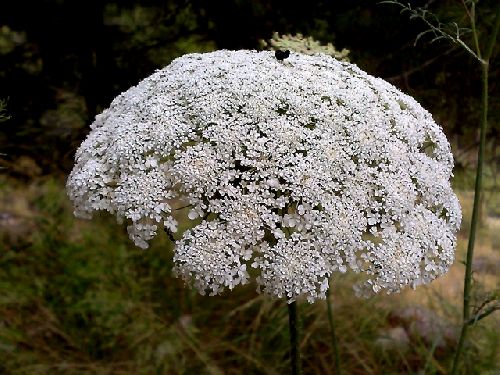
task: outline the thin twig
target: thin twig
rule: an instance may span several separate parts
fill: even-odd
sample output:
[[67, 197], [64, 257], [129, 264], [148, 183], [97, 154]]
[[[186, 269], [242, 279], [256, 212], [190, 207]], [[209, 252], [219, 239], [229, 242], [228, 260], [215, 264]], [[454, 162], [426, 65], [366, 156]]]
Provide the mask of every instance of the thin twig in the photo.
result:
[[466, 324], [470, 326], [475, 324], [484, 318], [488, 316], [496, 311], [500, 310], [500, 306], [499, 304], [495, 304], [495, 305], [490, 306], [486, 309], [485, 309], [479, 314], [477, 314], [469, 320]]
[[[427, 28], [428, 29], [418, 34], [415, 40], [415, 45], [425, 34], [433, 34], [432, 42], [442, 39], [448, 40], [459, 45], [473, 57], [481, 63], [484, 61], [461, 39], [461, 35], [470, 30], [460, 27], [455, 23], [445, 24], [441, 23], [437, 17], [426, 9], [418, 7], [419, 8], [413, 8], [409, 3], [405, 5], [397, 1], [386, 0], [380, 3], [392, 4], [402, 7], [401, 13], [406, 12], [410, 13], [410, 19], [419, 19], [426, 24]], [[453, 30], [453, 32], [447, 30]]]

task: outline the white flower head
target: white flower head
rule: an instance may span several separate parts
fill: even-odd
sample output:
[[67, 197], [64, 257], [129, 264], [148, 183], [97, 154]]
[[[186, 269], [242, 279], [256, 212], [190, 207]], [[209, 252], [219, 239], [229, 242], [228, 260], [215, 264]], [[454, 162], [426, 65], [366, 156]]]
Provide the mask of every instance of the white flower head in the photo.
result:
[[177, 235], [174, 272], [194, 285], [201, 293], [215, 294], [247, 282], [254, 273], [260, 291], [292, 301], [302, 295], [310, 301], [325, 297], [329, 275], [349, 269], [366, 274], [366, 286], [372, 291], [396, 291], [405, 286], [427, 283], [446, 272], [453, 261], [456, 235], [461, 219], [460, 205], [450, 186], [453, 163], [450, 147], [441, 129], [417, 102], [388, 83], [365, 73], [354, 65], [321, 54], [310, 56], [294, 53], [284, 62], [276, 60], [273, 52], [224, 51], [184, 55], [117, 97], [108, 109], [96, 117], [89, 135], [77, 152], [75, 166], [68, 179], [67, 188], [77, 215], [88, 218], [95, 210], [106, 210], [129, 223], [129, 234], [136, 245], [144, 248], [160, 227], [175, 233], [179, 218], [172, 216], [179, 201], [187, 204], [184, 220], [193, 220], [194, 227]]

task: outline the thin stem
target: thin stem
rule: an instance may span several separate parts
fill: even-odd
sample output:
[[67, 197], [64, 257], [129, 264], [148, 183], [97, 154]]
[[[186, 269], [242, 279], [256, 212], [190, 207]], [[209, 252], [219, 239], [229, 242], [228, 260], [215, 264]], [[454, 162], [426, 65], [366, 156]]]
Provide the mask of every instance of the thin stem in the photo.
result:
[[327, 301], [328, 313], [328, 317], [331, 331], [332, 341], [334, 351], [335, 361], [334, 366], [335, 364], [335, 373], [336, 375], [340, 375], [341, 374], [340, 365], [340, 357], [338, 347], [337, 339], [336, 335], [335, 326], [333, 318], [333, 311], [331, 300], [331, 298], [330, 287], [326, 295]]
[[470, 307], [472, 276], [472, 266], [475, 238], [479, 213], [480, 198], [482, 190], [482, 181], [486, 136], [488, 121], [488, 88], [489, 60], [492, 55], [493, 50], [500, 27], [500, 4], [496, 9], [495, 21], [488, 45], [481, 64], [482, 72], [482, 115], [480, 131], [480, 140], [476, 175], [474, 201], [469, 239], [467, 251], [466, 269], [464, 283], [464, 292], [463, 321], [459, 340], [453, 363], [452, 375], [458, 374], [458, 366], [464, 347], [471, 319], [470, 315], [471, 311]]
[[471, 227], [467, 251], [466, 272], [466, 281], [464, 285], [464, 306], [463, 313], [464, 321], [468, 320], [470, 313], [470, 293], [472, 274], [472, 267], [475, 239], [479, 218], [479, 212], [482, 190], [482, 183], [484, 160], [487, 125], [488, 103], [488, 64], [482, 64], [482, 118], [480, 130], [480, 140], [476, 175], [474, 200]]
[[475, 21], [476, 17], [475, 6], [475, 2], [472, 2], [471, 7], [471, 11], [469, 12], [468, 13], [471, 25], [471, 28], [475, 47], [476, 51], [476, 55], [481, 59], [481, 52], [479, 44], [477, 32], [476, 27], [476, 23]]
[[290, 340], [291, 373], [293, 375], [301, 375], [301, 364], [299, 342], [299, 336], [297, 306], [297, 302], [288, 303], [289, 326]]
[[488, 74], [489, 66], [487, 60], [482, 66], [482, 117], [480, 131], [480, 140], [476, 175], [474, 199], [470, 231], [468, 245], [467, 249], [466, 266], [464, 282], [463, 309], [463, 319], [461, 332], [458, 345], [453, 362], [452, 375], [458, 374], [458, 364], [463, 351], [469, 326], [471, 297], [472, 275], [472, 268], [476, 233], [478, 225], [479, 213], [479, 208], [481, 200], [482, 184], [484, 158], [486, 139], [488, 108]]
[[500, 28], [500, 3], [498, 6], [497, 4], [495, 19], [493, 29], [484, 54], [484, 58], [487, 62], [491, 58], [496, 42], [497, 36], [499, 32]]

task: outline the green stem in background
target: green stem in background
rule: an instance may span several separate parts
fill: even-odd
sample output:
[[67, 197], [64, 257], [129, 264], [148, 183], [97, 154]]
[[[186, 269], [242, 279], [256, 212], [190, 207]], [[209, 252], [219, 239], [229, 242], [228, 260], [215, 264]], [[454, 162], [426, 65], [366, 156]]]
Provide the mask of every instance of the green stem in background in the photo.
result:
[[335, 364], [335, 373], [336, 375], [340, 375], [341, 374], [340, 365], [340, 357], [338, 347], [337, 339], [336, 335], [335, 326], [333, 318], [333, 310], [331, 301], [331, 297], [330, 286], [328, 291], [326, 295], [328, 311], [328, 315], [329, 323], [331, 331], [333, 349], [334, 351], [335, 361], [334, 366]]
[[291, 375], [302, 375], [299, 342], [299, 326], [297, 308], [297, 302], [295, 301], [288, 304], [289, 327], [290, 339], [290, 348], [291, 370]]
[[471, 25], [472, 32], [473, 36], [474, 44], [477, 56], [481, 59], [481, 49], [480, 49], [478, 36], [476, 31], [475, 14], [475, 4], [474, 0], [471, 4], [471, 9], [468, 13]]
[[[488, 123], [488, 88], [489, 62], [500, 26], [500, 4], [496, 10], [496, 17], [494, 27], [485, 53], [484, 58], [481, 62], [482, 80], [482, 111], [480, 131], [480, 142], [479, 146], [475, 186], [474, 200], [466, 259], [466, 267], [464, 281], [463, 310], [463, 321], [459, 340], [453, 363], [452, 371], [452, 375], [458, 374], [458, 367], [465, 344], [470, 320], [471, 306], [472, 269], [475, 240], [479, 216], [479, 209], [481, 200], [483, 171], [485, 148], [487, 127]], [[472, 30], [474, 37], [476, 37], [475, 22], [471, 18]]]
[[476, 175], [474, 199], [471, 223], [466, 259], [466, 265], [464, 281], [463, 308], [463, 321], [459, 341], [453, 362], [452, 375], [458, 374], [458, 366], [461, 355], [463, 351], [469, 325], [470, 315], [471, 290], [472, 284], [472, 268], [476, 233], [478, 225], [480, 203], [482, 188], [482, 181], [484, 158], [484, 153], [487, 123], [488, 99], [488, 63], [482, 65], [482, 81], [483, 86], [482, 101], [483, 108], [482, 113], [482, 120], [480, 130], [480, 140]]

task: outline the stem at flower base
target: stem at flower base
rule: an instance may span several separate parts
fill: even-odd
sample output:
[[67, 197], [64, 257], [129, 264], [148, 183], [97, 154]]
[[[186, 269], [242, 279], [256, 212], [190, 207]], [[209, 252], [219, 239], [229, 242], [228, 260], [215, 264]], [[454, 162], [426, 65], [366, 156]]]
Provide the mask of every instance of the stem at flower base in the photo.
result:
[[288, 303], [289, 328], [290, 338], [290, 347], [291, 369], [291, 375], [299, 375], [302, 373], [301, 369], [301, 365], [299, 343], [299, 330], [298, 326], [299, 324], [298, 320], [297, 307], [297, 302]]
[[340, 365], [340, 357], [339, 353], [337, 340], [333, 318], [332, 304], [331, 302], [330, 289], [329, 289], [326, 295], [327, 301], [328, 313], [328, 317], [331, 331], [333, 348], [334, 349], [335, 363], [335, 373], [336, 375], [340, 375], [341, 374]]

